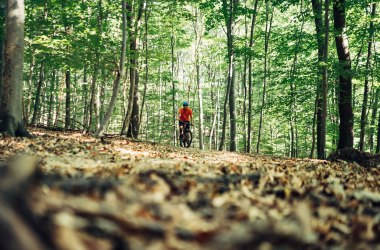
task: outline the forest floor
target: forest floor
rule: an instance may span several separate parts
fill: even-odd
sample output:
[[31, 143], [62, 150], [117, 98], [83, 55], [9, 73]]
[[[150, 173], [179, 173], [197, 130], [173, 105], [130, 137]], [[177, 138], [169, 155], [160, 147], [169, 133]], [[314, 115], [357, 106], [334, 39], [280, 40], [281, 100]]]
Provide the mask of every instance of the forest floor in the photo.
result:
[[[0, 185], [0, 231], [0, 235], [6, 223], [14, 226], [7, 236], [18, 240], [19, 247], [35, 249], [161, 249], [380, 249], [380, 168], [365, 168], [354, 163], [285, 158], [180, 148], [145, 142], [136, 142], [121, 138], [109, 138], [104, 141], [77, 133], [61, 133], [34, 129], [35, 139], [6, 138], [0, 139], [0, 158], [4, 166], [0, 168], [0, 178], [8, 178], [13, 183]], [[24, 174], [3, 171], [7, 165], [22, 169], [29, 164], [36, 166], [38, 172], [28, 176], [16, 177]], [[12, 243], [6, 241], [0, 236], [0, 249], [12, 249]], [[11, 184], [23, 187], [18, 192]], [[11, 160], [16, 155], [19, 160]]]

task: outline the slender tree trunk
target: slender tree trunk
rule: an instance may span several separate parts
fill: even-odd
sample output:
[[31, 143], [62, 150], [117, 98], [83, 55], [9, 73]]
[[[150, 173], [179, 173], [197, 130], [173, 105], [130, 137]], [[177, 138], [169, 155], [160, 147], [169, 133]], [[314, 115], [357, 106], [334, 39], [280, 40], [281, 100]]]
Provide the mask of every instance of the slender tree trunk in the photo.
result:
[[317, 94], [317, 156], [319, 159], [323, 159], [327, 156], [325, 154], [326, 134], [326, 127], [327, 105], [327, 70], [328, 48], [328, 43], [329, 35], [328, 37], [329, 27], [329, 0], [325, 0], [325, 19], [323, 23], [323, 13], [322, 4], [321, 0], [312, 0], [312, 4], [313, 8], [315, 25], [316, 29], [316, 33], [318, 48], [318, 55], [319, 75], [322, 76], [318, 79]]
[[58, 91], [56, 97], [57, 102], [56, 103], [56, 111], [54, 125], [56, 128], [58, 125], [60, 114], [60, 110], [61, 104], [63, 100], [63, 94], [64, 88], [63, 84], [64, 85], [59, 76], [59, 72], [58, 74], [57, 80], [56, 84], [58, 85], [56, 87]]
[[248, 62], [248, 127], [247, 136], [248, 134], [246, 152], [249, 153], [251, 152], [251, 146], [252, 138], [251, 140], [252, 132], [252, 84], [253, 86], [252, 79], [252, 55], [253, 41], [254, 31], [258, 9], [258, 0], [256, 0], [254, 6], [254, 12], [252, 16], [251, 28], [250, 33], [249, 49]]
[[225, 145], [226, 129], [227, 117], [227, 107], [229, 98], [230, 88], [230, 83], [227, 79], [227, 85], [225, 99], [223, 107], [223, 116], [222, 129], [222, 133], [221, 138], [219, 144], [219, 151], [222, 151]]
[[69, 69], [67, 70], [66, 71], [65, 79], [66, 89], [66, 94], [65, 113], [65, 130], [67, 130], [71, 128], [71, 123], [70, 125], [71, 119], [71, 91], [70, 87], [71, 83], [71, 73]]
[[340, 118], [338, 150], [346, 147], [353, 147], [353, 117], [354, 119], [352, 108], [352, 79], [351, 60], [348, 39], [346, 32], [345, 0], [333, 0], [334, 17], [335, 39], [338, 56], [340, 65], [342, 69], [340, 73], [339, 80], [339, 112]]
[[105, 128], [108, 126], [109, 120], [111, 117], [112, 112], [115, 106], [118, 93], [119, 93], [119, 89], [121, 80], [121, 77], [124, 72], [125, 59], [126, 49], [126, 40], [127, 42], [126, 35], [127, 32], [126, 27], [126, 1], [124, 0], [122, 2], [122, 37], [121, 52], [119, 65], [115, 81], [114, 80], [113, 90], [111, 98], [110, 103], [105, 114], [104, 118], [101, 123], [99, 127], [95, 133], [95, 136], [102, 136]]
[[88, 103], [88, 90], [87, 73], [87, 65], [85, 62], [84, 70], [82, 90], [83, 92], [82, 97], [84, 102], [83, 109], [83, 121], [82, 119], [83, 125], [83, 132], [85, 132], [87, 127], [88, 121], [88, 108], [89, 110]]
[[372, 110], [371, 121], [369, 135], [369, 144], [370, 152], [373, 152], [374, 150], [374, 142], [375, 124], [377, 115], [379, 98], [380, 90], [379, 88], [376, 88]]
[[200, 77], [200, 61], [199, 63], [200, 57], [200, 47], [202, 43], [202, 38], [201, 21], [202, 17], [199, 15], [199, 11], [200, 10], [196, 9], [196, 15], [194, 23], [195, 41], [195, 64], [196, 78], [198, 93], [199, 113], [198, 111], [199, 119], [199, 135], [198, 133], [199, 139], [199, 148], [203, 150], [204, 148], [204, 131], [203, 110], [202, 84]]
[[35, 57], [32, 51], [32, 56], [31, 61], [29, 65], [29, 69], [27, 85], [27, 90], [28, 88], [26, 99], [24, 102], [24, 119], [25, 123], [28, 123], [31, 110], [31, 105], [33, 89], [33, 78], [35, 63]]
[[264, 63], [264, 70], [263, 91], [261, 104], [260, 113], [260, 118], [258, 132], [258, 138], [256, 148], [256, 152], [259, 153], [260, 149], [261, 137], [261, 133], [263, 125], [264, 112], [266, 99], [266, 89], [268, 73], [268, 57], [269, 43], [272, 24], [273, 18], [273, 12], [270, 19], [269, 18], [270, 11], [269, 6], [269, 2], [270, 1], [266, 0], [266, 25], [265, 42]]
[[325, 0], [325, 8], [324, 31], [324, 43], [322, 71], [322, 105], [321, 128], [320, 136], [321, 136], [319, 143], [318, 157], [321, 159], [326, 159], [326, 133], [327, 113], [327, 109], [328, 87], [328, 64], [329, 42], [329, 29], [330, 25], [329, 20], [329, 0]]
[[292, 65], [290, 70], [290, 74], [291, 100], [290, 120], [291, 134], [291, 157], [298, 157], [298, 137], [297, 114], [297, 83], [296, 78], [298, 59], [298, 55], [302, 42], [302, 36], [305, 20], [303, 12], [303, 0], [301, 3], [300, 11], [302, 18], [302, 22], [301, 27], [299, 33], [296, 34], [297, 38], [296, 46]]
[[41, 91], [44, 79], [44, 61], [41, 62], [41, 63], [39, 75], [39, 80], [37, 84], [37, 88], [35, 96], [35, 100], [33, 112], [33, 115], [31, 123], [32, 125], [36, 125], [37, 121], [38, 113], [40, 109]]
[[309, 158], [313, 158], [314, 157], [315, 145], [316, 138], [315, 137], [315, 128], [317, 117], [318, 101], [318, 96], [317, 96], [315, 101], [315, 105], [313, 117], [312, 132], [312, 141], [310, 153]]
[[[172, 92], [172, 111], [173, 129], [173, 142], [175, 147], [176, 145], [177, 137], [176, 133], [177, 131], [176, 112], [176, 108], [175, 101], [176, 103], [175, 97], [176, 95], [175, 94], [176, 92], [174, 78], [174, 63], [175, 57], [174, 53], [175, 45], [175, 38], [173, 33], [172, 33], [171, 40], [171, 74]], [[172, 32], [173, 32], [173, 26], [172, 28]]]
[[[144, 37], [145, 57], [145, 75], [144, 88], [142, 98], [142, 102], [141, 106], [140, 115], [139, 117], [142, 118], [144, 107], [146, 101], [147, 85], [148, 85], [149, 73], [148, 46], [148, 27], [149, 29], [148, 22], [149, 19], [147, 11], [148, 7], [147, 5], [144, 10], [144, 15], [145, 33]], [[139, 124], [139, 128], [141, 125], [141, 123], [142, 119], [140, 119]], [[148, 115], [149, 114], [147, 110], [147, 117]], [[148, 125], [147, 127], [147, 133], [148, 131]], [[147, 136], [146, 134], [146, 139], [148, 139]]]
[[0, 131], [12, 136], [31, 137], [31, 134], [25, 129], [23, 121], [22, 104], [23, 76], [24, 48], [24, 23], [25, 19], [24, 8], [24, 0], [8, 0], [5, 27], [6, 32], [5, 35], [4, 60], [3, 82], [0, 106]]
[[368, 103], [369, 81], [369, 71], [371, 67], [372, 47], [374, 35], [374, 23], [373, 19], [375, 18], [376, 12], [376, 3], [373, 3], [372, 6], [371, 20], [369, 30], [368, 48], [367, 53], [366, 69], [366, 73], [364, 86], [363, 103], [362, 103], [361, 122], [360, 138], [359, 145], [359, 150], [364, 151], [365, 149], [365, 134], [367, 119], [367, 107]]
[[98, 66], [99, 60], [99, 55], [96, 55], [96, 57], [94, 65], [92, 78], [91, 89], [91, 94], [89, 106], [89, 114], [88, 123], [87, 132], [91, 132], [92, 131], [93, 117], [93, 116], [95, 112], [95, 108], [96, 90], [96, 84], [98, 75], [99, 65]]
[[56, 70], [53, 70], [52, 78], [50, 84], [50, 88], [49, 93], [50, 91], [49, 103], [48, 114], [48, 118], [47, 125], [50, 126], [53, 124], [53, 112], [54, 94], [55, 86], [56, 74]]
[[[239, 4], [238, 0], [234, 0], [226, 1], [228, 0], [223, 0], [222, 5], [225, 23], [227, 30], [227, 40], [228, 60], [227, 92], [226, 97], [228, 98], [230, 118], [230, 151], [236, 151], [236, 118], [235, 95], [235, 60], [234, 35], [234, 31], [235, 15]], [[225, 136], [226, 118], [226, 111], [224, 114], [222, 137], [221, 143], [219, 148], [222, 149], [224, 145]], [[225, 108], [227, 104], [227, 99], [225, 101]]]

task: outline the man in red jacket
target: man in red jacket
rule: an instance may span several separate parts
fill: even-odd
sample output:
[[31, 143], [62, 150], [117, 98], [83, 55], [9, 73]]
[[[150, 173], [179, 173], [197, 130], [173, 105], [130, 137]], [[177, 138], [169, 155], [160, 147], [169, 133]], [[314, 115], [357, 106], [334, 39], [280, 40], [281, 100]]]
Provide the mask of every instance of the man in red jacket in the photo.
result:
[[179, 109], [177, 118], [179, 121], [180, 134], [180, 138], [182, 138], [183, 128], [185, 125], [188, 129], [193, 120], [193, 113], [187, 101], [184, 101], [183, 104], [183, 108]]

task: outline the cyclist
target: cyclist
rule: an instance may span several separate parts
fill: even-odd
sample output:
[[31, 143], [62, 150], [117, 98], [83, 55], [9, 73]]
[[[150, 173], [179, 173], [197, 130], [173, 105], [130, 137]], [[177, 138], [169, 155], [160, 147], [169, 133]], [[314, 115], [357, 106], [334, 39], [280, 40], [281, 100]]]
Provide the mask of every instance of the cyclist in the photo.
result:
[[177, 120], [179, 120], [179, 127], [180, 135], [180, 139], [182, 139], [182, 137], [183, 127], [186, 126], [186, 128], [189, 128], [189, 126], [192, 122], [193, 120], [193, 116], [191, 108], [189, 108], [189, 105], [187, 101], [184, 101], [183, 104], [183, 108], [179, 109], [178, 111]]

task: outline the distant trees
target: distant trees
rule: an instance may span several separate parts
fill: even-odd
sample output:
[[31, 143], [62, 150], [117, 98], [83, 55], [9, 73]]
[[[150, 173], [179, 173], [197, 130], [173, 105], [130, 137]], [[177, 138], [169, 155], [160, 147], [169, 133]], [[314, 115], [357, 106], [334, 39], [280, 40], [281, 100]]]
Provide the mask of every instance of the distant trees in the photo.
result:
[[[350, 4], [344, 0], [280, 1], [259, 0], [187, 1], [153, 1], [149, 0], [43, 1], [25, 0], [27, 12], [25, 30], [24, 76], [18, 74], [17, 81], [25, 81], [22, 109], [13, 110], [20, 125], [23, 118], [28, 124], [79, 130], [97, 135], [105, 133], [121, 133], [130, 137], [175, 144], [177, 123], [174, 117], [183, 100], [188, 100], [194, 112], [194, 145], [211, 149], [222, 149], [299, 157], [312, 157], [316, 148], [317, 158], [325, 158], [327, 152], [344, 147], [357, 147], [362, 150], [380, 151], [379, 108], [379, 59], [377, 47], [379, 36], [376, 30], [379, 24], [376, 3], [372, 1]], [[12, 103], [21, 101], [9, 95], [10, 78], [6, 79], [7, 67], [19, 67], [20, 55], [12, 55], [11, 65], [6, 61], [10, 54], [2, 53], [5, 57], [4, 72], [4, 83], [0, 80], [1, 110], [8, 110]], [[5, 17], [4, 6], [0, 5], [0, 19]], [[5, 39], [0, 30], [0, 52]], [[21, 95], [21, 86], [17, 84], [15, 95]], [[348, 47], [347, 29], [351, 41]]]

